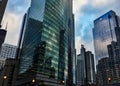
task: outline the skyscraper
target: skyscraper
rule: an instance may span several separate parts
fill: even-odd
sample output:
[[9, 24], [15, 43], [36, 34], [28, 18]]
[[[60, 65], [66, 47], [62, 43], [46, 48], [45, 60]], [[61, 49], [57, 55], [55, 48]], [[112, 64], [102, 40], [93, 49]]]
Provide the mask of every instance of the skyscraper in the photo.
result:
[[87, 75], [88, 83], [91, 83], [89, 84], [94, 83], [95, 85], [96, 82], [95, 69], [94, 56], [91, 51], [87, 51], [86, 54], [86, 59], [87, 71]]
[[8, 0], [0, 0], [0, 24], [1, 26], [1, 22], [5, 11], [6, 5]]
[[74, 23], [74, 15], [72, 11], [73, 10], [72, 1], [74, 0], [68, 0], [68, 4], [67, 2], [68, 6], [68, 24], [69, 30], [68, 45], [68, 50], [69, 48], [68, 53], [68, 78], [67, 82], [69, 86], [73, 86], [73, 83], [74, 85], [76, 81], [76, 77], [75, 73], [76, 75], [75, 70], [76, 59], [75, 44], [75, 38]]
[[94, 54], [93, 56], [92, 52], [88, 51], [86, 53], [86, 50], [82, 44], [81, 49], [81, 55], [80, 53], [77, 57], [77, 68], [76, 66], [77, 70], [77, 86], [85, 85], [90, 84], [95, 84], [96, 80], [95, 82], [95, 69], [94, 58]]
[[0, 58], [6, 59], [7, 58], [15, 58], [16, 54], [17, 46], [16, 46], [9, 44], [3, 44], [2, 47], [0, 54]]
[[109, 82], [108, 78], [111, 78], [112, 80], [111, 76], [110, 63], [110, 61], [108, 57], [105, 57], [103, 58], [98, 61], [97, 68], [97, 77], [98, 85], [101, 86], [106, 86], [112, 82]]
[[119, 43], [112, 41], [110, 45], [109, 43], [108, 47], [107, 45], [108, 49], [109, 56], [110, 64], [111, 74], [110, 78], [112, 78], [111, 81], [111, 83], [120, 83], [120, 54], [119, 50], [120, 52], [118, 44]]
[[84, 77], [84, 74], [82, 70], [84, 70], [84, 68], [82, 64], [85, 62], [82, 60], [80, 53], [78, 56], [77, 54], [77, 67], [76, 65], [77, 71], [77, 84], [78, 86], [83, 84], [84, 79], [81, 78]]
[[[110, 11], [108, 12], [95, 20], [94, 23], [93, 33], [94, 43], [95, 53], [96, 61], [97, 61], [104, 57], [109, 57], [108, 54], [107, 45], [111, 44], [112, 41], [116, 41], [115, 42], [117, 41], [119, 36], [115, 33], [118, 33], [119, 28], [118, 28], [120, 24], [120, 19], [116, 14], [114, 11]], [[116, 31], [115, 29], [116, 27]]]
[[[71, 10], [67, 10], [73, 5], [69, 5], [69, 0], [32, 0], [31, 2], [31, 6], [29, 9], [27, 14], [25, 18], [24, 30], [22, 30], [22, 35], [20, 47], [22, 47], [20, 55], [21, 62], [20, 67], [20, 75], [24, 74], [28, 75], [31, 73], [33, 74], [29, 78], [29, 81], [24, 83], [25, 85], [25, 83], [29, 85], [31, 84], [31, 80], [33, 79], [37, 82], [34, 84], [41, 85], [50, 85], [55, 86], [61, 84], [66, 84], [66, 80], [68, 79], [68, 55], [68, 45], [69, 27], [69, 22], [70, 16], [69, 16], [71, 12], [68, 12]], [[22, 86], [24, 82], [18, 83]], [[28, 78], [29, 77], [22, 77], [24, 78]]]

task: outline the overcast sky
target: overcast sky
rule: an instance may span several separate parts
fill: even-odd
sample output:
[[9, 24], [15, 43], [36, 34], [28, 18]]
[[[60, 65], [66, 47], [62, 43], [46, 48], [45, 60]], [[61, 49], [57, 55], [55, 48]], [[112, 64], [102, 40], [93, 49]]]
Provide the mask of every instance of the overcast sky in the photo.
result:
[[[116, 15], [120, 15], [120, 0], [74, 0], [73, 2], [75, 18], [75, 42], [77, 51], [77, 55], [80, 51], [81, 44], [84, 44], [85, 48], [88, 48], [86, 49], [94, 52], [93, 41], [92, 33], [93, 23], [94, 20], [105, 13], [111, 10], [113, 10], [118, 14]], [[30, 4], [30, 0], [8, 0], [8, 3], [4, 17], [3, 28], [5, 27], [5, 23], [8, 22], [8, 30], [6, 38], [5, 43], [14, 44], [12, 45], [17, 45], [19, 34], [20, 29], [23, 15], [24, 15], [28, 8]]]

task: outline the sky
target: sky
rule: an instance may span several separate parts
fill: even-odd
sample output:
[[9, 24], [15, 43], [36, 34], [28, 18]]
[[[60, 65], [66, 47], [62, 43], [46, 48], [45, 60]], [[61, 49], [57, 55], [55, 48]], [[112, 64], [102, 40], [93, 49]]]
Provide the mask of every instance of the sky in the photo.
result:
[[[75, 16], [75, 46], [77, 50], [77, 54], [81, 53], [80, 52], [81, 44], [85, 44], [84, 45], [86, 49], [87, 50], [92, 51], [94, 54], [93, 37], [92, 30], [94, 26], [93, 23], [94, 20], [102, 15], [107, 12], [111, 10], [115, 11], [117, 15], [119, 15], [120, 17], [120, 0], [73, 0], [73, 12]], [[17, 45], [20, 30], [23, 16], [27, 10], [30, 5], [30, 0], [8, 0], [8, 2], [5, 13], [3, 20], [3, 28], [5, 27], [6, 23], [8, 23], [7, 34], [5, 41], [5, 43], [8, 43], [13, 45]]]

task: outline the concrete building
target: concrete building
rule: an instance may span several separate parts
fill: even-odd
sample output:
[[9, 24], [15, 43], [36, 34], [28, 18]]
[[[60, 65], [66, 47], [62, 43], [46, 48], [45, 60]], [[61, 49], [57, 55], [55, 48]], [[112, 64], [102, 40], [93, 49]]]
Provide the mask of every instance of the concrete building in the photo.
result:
[[9, 44], [3, 44], [2, 47], [0, 54], [0, 58], [6, 59], [7, 58], [15, 58], [16, 54], [17, 46], [16, 46]]

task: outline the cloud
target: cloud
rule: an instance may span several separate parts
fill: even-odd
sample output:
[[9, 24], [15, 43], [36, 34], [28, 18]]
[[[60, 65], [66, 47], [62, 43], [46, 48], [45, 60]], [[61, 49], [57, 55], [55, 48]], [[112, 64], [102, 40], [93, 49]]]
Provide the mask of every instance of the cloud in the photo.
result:
[[[22, 20], [22, 16], [19, 14], [17, 15], [13, 13], [7, 13], [5, 16], [4, 22], [8, 22], [7, 30], [7, 34], [5, 42], [16, 45], [18, 40], [19, 33]], [[5, 24], [2, 26], [5, 27]]]
[[[86, 1], [82, 0], [74, 0], [74, 5], [75, 21], [75, 31], [77, 39], [75, 40], [78, 42], [78, 40], [82, 43], [79, 43], [80, 45], [83, 44], [85, 45], [86, 49], [91, 51], [94, 52], [93, 42], [93, 38], [92, 29], [94, 27], [93, 22], [94, 20], [102, 15], [107, 12], [111, 10], [114, 10], [116, 13], [117, 14], [120, 16], [120, 9], [119, 11], [120, 5], [119, 6], [120, 0], [84, 0]], [[77, 44], [76, 46], [78, 46], [78, 43]]]
[[[74, 8], [73, 9], [75, 16], [75, 32], [76, 36], [75, 41], [77, 52], [78, 54], [82, 43], [83, 44], [84, 44], [88, 51], [89, 50], [94, 51], [93, 46], [93, 39], [92, 35], [93, 21], [97, 18], [105, 13], [110, 10], [114, 10], [119, 16], [120, 14], [120, 9], [119, 11], [120, 5], [119, 7], [120, 0], [73, 0], [73, 4]], [[22, 18], [23, 16], [30, 4], [30, 0], [8, 0], [8, 3], [4, 18], [4, 21], [7, 22], [8, 22], [8, 29], [7, 36], [5, 42], [12, 44], [17, 44], [17, 42], [19, 35], [20, 27], [22, 20]], [[4, 25], [5, 27], [5, 24]]]
[[87, 0], [73, 0], [73, 10], [75, 14], [79, 13], [81, 7], [87, 3]]
[[29, 6], [30, 3], [29, 0], [13, 0], [15, 1], [12, 0], [8, 0], [8, 2], [5, 13], [3, 20], [3, 28], [5, 28], [7, 21], [8, 23], [8, 27], [6, 28], [8, 28], [6, 37], [5, 42], [5, 43], [14, 44], [12, 45], [17, 45], [18, 40], [19, 36], [20, 29], [22, 21], [23, 16], [27, 10]]

